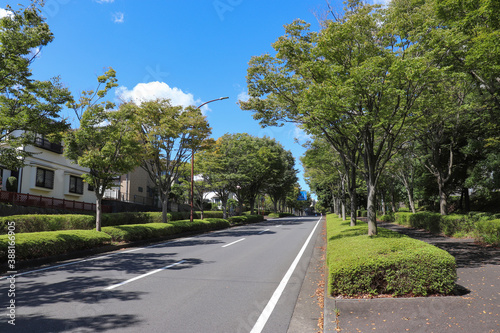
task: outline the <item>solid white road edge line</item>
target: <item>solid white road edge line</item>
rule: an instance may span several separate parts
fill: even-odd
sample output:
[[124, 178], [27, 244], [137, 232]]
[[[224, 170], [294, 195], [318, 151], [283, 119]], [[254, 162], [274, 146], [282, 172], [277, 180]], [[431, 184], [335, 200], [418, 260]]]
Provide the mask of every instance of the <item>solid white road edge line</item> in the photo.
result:
[[241, 238], [243, 239], [240, 239], [231, 243], [221, 246], [224, 247], [222, 248], [227, 247], [234, 244], [239, 242], [245, 240], [245, 238]]
[[292, 274], [299, 262], [316, 229], [321, 219], [321, 217], [318, 221], [293, 262], [270, 299], [254, 326], [250, 332], [251, 333], [260, 333], [263, 329], [275, 307], [285, 288]]
[[111, 286], [104, 288], [104, 290], [111, 290], [120, 286], [122, 286], [129, 283], [148, 276], [159, 272], [177, 265], [181, 264], [185, 262], [185, 260], [181, 260], [181, 261], [175, 263], [153, 271], [147, 273], [133, 278]]

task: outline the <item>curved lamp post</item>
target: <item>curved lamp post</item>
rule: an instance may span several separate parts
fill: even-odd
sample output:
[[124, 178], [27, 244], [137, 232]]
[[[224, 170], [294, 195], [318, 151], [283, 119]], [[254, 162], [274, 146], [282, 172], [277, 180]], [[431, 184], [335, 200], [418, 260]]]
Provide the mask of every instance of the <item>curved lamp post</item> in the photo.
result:
[[[194, 150], [193, 148], [191, 159], [191, 192], [190, 203], [191, 207], [190, 218], [190, 222], [193, 222], [194, 208]], [[221, 97], [216, 99], [205, 102], [198, 106], [197, 109], [199, 109], [203, 106], [209, 103], [226, 99], [230, 98], [228, 97]]]

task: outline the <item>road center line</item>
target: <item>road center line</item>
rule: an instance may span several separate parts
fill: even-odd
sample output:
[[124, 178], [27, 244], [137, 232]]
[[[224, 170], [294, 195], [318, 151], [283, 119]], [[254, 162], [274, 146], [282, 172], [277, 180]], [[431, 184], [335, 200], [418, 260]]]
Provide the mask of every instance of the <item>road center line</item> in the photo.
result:
[[271, 229], [266, 229], [262, 231], [257, 234], [261, 234], [270, 230]]
[[243, 239], [240, 239], [231, 243], [221, 246], [223, 247], [227, 247], [239, 242], [245, 240], [245, 238], [241, 238]]
[[286, 286], [291, 276], [299, 262], [315, 231], [321, 220], [321, 217], [317, 222], [315, 226], [295, 259], [292, 263], [276, 290], [274, 292], [271, 298], [256, 322], [250, 333], [260, 333], [263, 329], [274, 309]]
[[133, 278], [114, 285], [108, 287], [103, 290], [111, 290], [120, 286], [122, 286], [129, 283], [148, 276], [159, 272], [164, 270], [175, 266], [181, 264], [185, 262], [185, 260], [182, 260], [178, 262], [153, 271], [147, 273]]

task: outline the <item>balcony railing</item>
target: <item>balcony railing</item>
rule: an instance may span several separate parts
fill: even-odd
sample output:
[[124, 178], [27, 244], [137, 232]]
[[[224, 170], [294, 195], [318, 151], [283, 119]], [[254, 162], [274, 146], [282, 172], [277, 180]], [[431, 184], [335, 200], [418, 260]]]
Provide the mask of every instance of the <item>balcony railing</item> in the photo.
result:
[[47, 138], [40, 137], [36, 137], [35, 142], [35, 146], [44, 149], [60, 154], [64, 153], [63, 152], [63, 147], [61, 144], [57, 143], [53, 143], [46, 139]]

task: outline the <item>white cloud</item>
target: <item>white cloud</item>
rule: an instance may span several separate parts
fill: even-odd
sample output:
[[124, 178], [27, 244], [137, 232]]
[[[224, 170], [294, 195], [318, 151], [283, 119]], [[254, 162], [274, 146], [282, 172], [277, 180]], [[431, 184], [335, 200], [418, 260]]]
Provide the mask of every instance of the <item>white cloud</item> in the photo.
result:
[[[118, 98], [124, 101], [131, 101], [137, 104], [139, 104], [144, 101], [154, 100], [160, 98], [167, 98], [171, 100], [172, 105], [180, 105], [184, 107], [191, 106], [195, 106], [202, 103], [198, 100], [196, 100], [192, 94], [183, 92], [181, 89], [174, 87], [170, 87], [167, 83], [155, 81], [156, 82], [142, 83], [138, 83], [131, 91], [126, 87], [119, 87], [116, 92]], [[202, 107], [202, 111], [205, 111], [209, 110], [207, 106]]]
[[116, 23], [123, 23], [124, 21], [124, 13], [120, 12], [116, 12], [112, 14], [113, 18], [113, 22]]
[[379, 4], [385, 7], [388, 6], [391, 1], [392, 0], [372, 0], [372, 3], [375, 4]]
[[4, 17], [8, 16], [12, 18], [14, 15], [14, 13], [5, 9], [1, 8], [0, 9], [0, 19]]
[[298, 143], [302, 144], [306, 142], [307, 141], [312, 139], [312, 137], [304, 131], [304, 130], [297, 126], [295, 126], [293, 134], [294, 138]]
[[238, 101], [240, 101], [240, 100], [245, 102], [249, 100], [250, 98], [250, 97], [247, 91], [241, 91], [243, 92], [239, 93], [237, 97]]
[[102, 4], [108, 3], [112, 3], [115, 1], [113, 0], [96, 0], [97, 3]]

